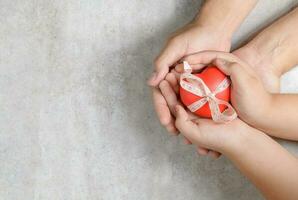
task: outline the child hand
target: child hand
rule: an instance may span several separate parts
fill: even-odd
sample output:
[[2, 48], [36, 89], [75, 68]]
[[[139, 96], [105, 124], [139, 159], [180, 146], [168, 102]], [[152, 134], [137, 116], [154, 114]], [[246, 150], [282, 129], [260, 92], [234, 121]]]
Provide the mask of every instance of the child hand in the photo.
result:
[[[211, 51], [205, 51], [199, 53], [188, 56], [184, 60], [188, 62], [194, 70], [202, 69], [202, 65], [213, 64], [217, 66], [221, 71], [230, 77], [232, 82], [231, 95], [231, 101], [233, 106], [236, 110], [241, 119], [242, 119], [248, 123], [255, 125], [258, 121], [262, 119], [270, 108], [271, 101], [271, 95], [264, 88], [261, 82], [258, 77], [252, 69], [248, 64], [242, 61], [237, 57], [232, 54], [223, 52]], [[176, 67], [179, 68], [181, 72], [181, 65]]]
[[243, 122], [238, 118], [229, 123], [225, 124], [220, 124], [208, 119], [199, 118], [193, 119], [190, 116], [182, 106], [178, 105], [175, 107], [176, 113], [176, 119], [175, 124], [179, 131], [194, 144], [204, 148], [219, 152], [223, 154], [228, 154], [232, 152], [237, 151], [241, 146], [248, 136], [246, 135], [250, 127]]
[[[178, 105], [182, 105], [180, 101], [177, 97], [177, 93], [179, 92], [179, 84], [178, 80], [180, 75], [173, 70], [171, 70], [173, 71], [166, 76], [166, 80], [162, 81], [159, 86], [161, 93], [164, 97], [167, 105], [171, 111], [172, 115], [176, 116], [175, 106]], [[220, 153], [215, 151], [210, 150], [200, 146], [197, 146], [197, 150], [198, 154], [203, 155], [209, 155], [214, 158], [218, 158], [220, 155]], [[195, 120], [199, 118], [195, 115], [194, 115], [189, 111], [186, 113], [189, 115], [189, 119]], [[188, 144], [192, 144], [190, 140], [185, 137], [185, 143]], [[175, 123], [175, 120], [172, 122]]]

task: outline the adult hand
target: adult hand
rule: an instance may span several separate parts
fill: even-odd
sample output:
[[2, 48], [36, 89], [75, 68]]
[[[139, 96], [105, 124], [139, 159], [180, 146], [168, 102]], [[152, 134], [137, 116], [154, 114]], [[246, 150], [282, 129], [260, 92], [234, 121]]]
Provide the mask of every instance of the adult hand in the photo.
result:
[[229, 36], [224, 36], [222, 32], [217, 31], [210, 29], [212, 28], [202, 26], [194, 22], [189, 24], [177, 31], [171, 36], [169, 38], [164, 48], [156, 59], [155, 62], [155, 70], [148, 81], [148, 84], [152, 86], [156, 86], [164, 79], [166, 75], [169, 71], [170, 67], [174, 66], [179, 60], [185, 56], [201, 51], [208, 50], [225, 51], [229, 51], [231, 46], [231, 42]]

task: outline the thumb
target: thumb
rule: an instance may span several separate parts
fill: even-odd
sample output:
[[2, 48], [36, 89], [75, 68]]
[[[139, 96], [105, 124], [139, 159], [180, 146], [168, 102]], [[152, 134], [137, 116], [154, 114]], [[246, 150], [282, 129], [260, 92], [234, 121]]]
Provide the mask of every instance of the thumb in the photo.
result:
[[185, 49], [181, 47], [180, 42], [176, 39], [172, 39], [167, 45], [158, 57], [155, 62], [155, 70], [151, 76], [148, 81], [148, 85], [152, 86], [156, 86], [161, 82], [159, 81], [163, 80], [169, 71], [169, 68], [172, 66], [179, 60], [184, 56]]
[[250, 74], [246, 69], [246, 65], [245, 67], [243, 63], [236, 62], [238, 61], [232, 62], [231, 62], [221, 58], [218, 58], [213, 61], [213, 64], [219, 68], [223, 73], [229, 76], [234, 84], [246, 84], [247, 78], [251, 77], [250, 76]]
[[176, 118], [175, 125], [178, 130], [187, 138], [193, 143], [197, 143], [195, 144], [201, 143], [200, 140], [203, 139], [199, 136], [201, 135], [199, 129], [197, 125], [189, 119], [188, 114], [184, 109], [182, 106], [178, 105], [175, 107], [176, 111]]
[[218, 59], [215, 59], [212, 63], [218, 67], [222, 72], [229, 76], [234, 75], [232, 74], [242, 69], [242, 67], [239, 63], [235, 62], [231, 62], [225, 59], [221, 58], [216, 58]]

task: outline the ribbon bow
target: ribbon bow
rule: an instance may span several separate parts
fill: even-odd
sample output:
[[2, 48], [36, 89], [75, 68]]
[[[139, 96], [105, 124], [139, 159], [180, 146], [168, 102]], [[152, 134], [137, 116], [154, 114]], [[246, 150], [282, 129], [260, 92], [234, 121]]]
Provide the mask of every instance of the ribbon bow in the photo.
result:
[[[227, 77], [216, 87], [215, 91], [211, 91], [201, 78], [198, 77], [191, 74], [192, 70], [189, 64], [184, 60], [184, 73], [180, 77], [180, 84], [182, 88], [189, 92], [198, 96], [203, 97], [197, 101], [196, 101], [188, 106], [187, 107], [191, 112], [195, 112], [208, 102], [211, 113], [212, 119], [216, 122], [221, 123], [228, 122], [234, 120], [237, 116], [237, 114], [233, 107], [227, 102], [219, 99], [215, 95], [225, 90], [231, 84], [229, 79]], [[221, 113], [220, 111], [219, 105], [224, 105], [228, 107]]]

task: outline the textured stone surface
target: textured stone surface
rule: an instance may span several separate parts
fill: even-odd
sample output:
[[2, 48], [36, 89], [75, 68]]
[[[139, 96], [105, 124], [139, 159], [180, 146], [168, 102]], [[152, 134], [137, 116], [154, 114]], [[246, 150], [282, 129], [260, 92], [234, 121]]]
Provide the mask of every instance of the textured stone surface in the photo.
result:
[[[128, 0], [120, 1], [86, 0], [82, 1], [68, 0], [49, 0], [45, 1], [27, 0], [0, 0], [0, 199], [10, 200], [53, 199], [105, 199], [198, 199], [202, 200], [237, 199], [261, 199], [260, 195], [248, 181], [224, 158], [215, 161], [211, 159], [197, 156], [193, 148], [181, 144], [180, 138], [169, 136], [158, 123], [153, 109], [149, 90], [145, 84], [145, 80], [152, 70], [152, 61], [161, 48], [164, 40], [168, 34], [192, 19], [201, 2], [190, 0], [161, 1], [157, 0]], [[250, 15], [236, 34], [233, 43], [237, 44], [288, 10], [296, 1], [262, 0]], [[283, 90], [287, 92], [298, 92], [298, 70], [294, 70], [283, 77]], [[282, 143], [293, 152], [298, 152], [297, 143]]]

